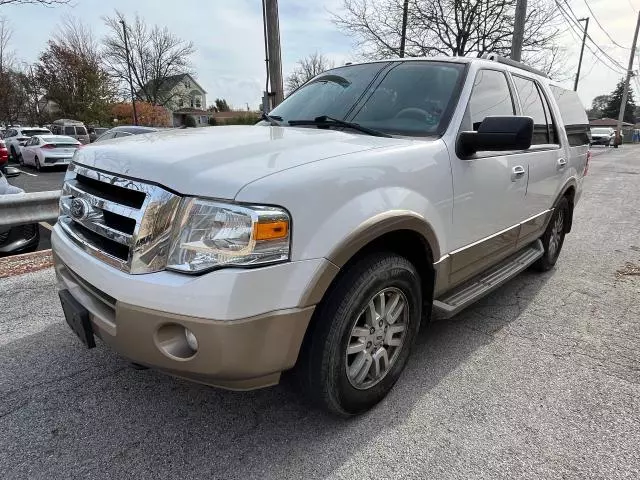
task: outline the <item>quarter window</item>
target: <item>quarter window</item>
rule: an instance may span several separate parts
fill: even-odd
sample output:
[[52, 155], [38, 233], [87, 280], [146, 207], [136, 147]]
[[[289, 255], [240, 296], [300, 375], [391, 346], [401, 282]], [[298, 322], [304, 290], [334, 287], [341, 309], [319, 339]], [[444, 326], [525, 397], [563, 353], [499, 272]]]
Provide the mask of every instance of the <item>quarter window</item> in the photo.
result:
[[468, 113], [471, 120], [473, 130], [477, 130], [484, 119], [488, 116], [507, 116], [515, 114], [513, 102], [510, 90], [504, 73], [494, 70], [481, 70], [477, 72], [470, 101], [468, 107]]

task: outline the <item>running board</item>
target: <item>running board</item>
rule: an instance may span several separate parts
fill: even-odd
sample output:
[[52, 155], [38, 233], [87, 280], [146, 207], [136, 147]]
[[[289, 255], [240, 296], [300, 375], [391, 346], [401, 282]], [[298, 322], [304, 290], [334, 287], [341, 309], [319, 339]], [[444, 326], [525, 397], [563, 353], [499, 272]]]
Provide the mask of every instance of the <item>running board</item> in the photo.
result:
[[433, 311], [440, 318], [449, 318], [455, 315], [480, 298], [488, 294], [530, 266], [544, 254], [544, 249], [541, 241], [538, 240], [527, 247], [519, 251], [485, 272], [475, 277], [433, 302]]

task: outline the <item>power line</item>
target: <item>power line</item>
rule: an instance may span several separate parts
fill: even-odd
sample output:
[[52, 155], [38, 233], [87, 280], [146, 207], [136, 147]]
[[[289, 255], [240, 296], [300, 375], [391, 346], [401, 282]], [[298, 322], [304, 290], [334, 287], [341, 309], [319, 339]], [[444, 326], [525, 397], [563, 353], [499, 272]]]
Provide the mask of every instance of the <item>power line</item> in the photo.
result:
[[[593, 40], [589, 34], [585, 35], [601, 53], [612, 62], [616, 66], [626, 72], [626, 68], [615, 59], [601, 48], [598, 43]], [[570, 15], [565, 11], [560, 3], [556, 0], [556, 3], [560, 9], [564, 14], [570, 18], [579, 29], [581, 33], [583, 32], [582, 27], [578, 18], [568, 3], [567, 2], [567, 6], [572, 14]], [[565, 0], [566, 3], [568, 0]]]
[[[583, 0], [588, 9], [592, 16], [595, 21], [600, 28], [610, 40], [612, 43], [620, 48], [627, 49], [625, 50], [630, 50], [630, 48], [629, 47], [625, 47], [617, 43], [611, 36], [598, 20], [593, 11], [587, 0]], [[570, 9], [572, 8], [568, 5], [568, 0], [565, 0]]]
[[[616, 68], [605, 62], [599, 57], [595, 53], [591, 48], [587, 47], [592, 54], [597, 57], [600, 62], [616, 73], [624, 73], [627, 69], [605, 51], [593, 40], [588, 33], [586, 37], [598, 51], [616, 67]], [[563, 7], [561, 3], [557, 0], [554, 0], [565, 20], [570, 26], [573, 32], [576, 33], [574, 24], [578, 26], [579, 31], [578, 36], [578, 42], [581, 42], [580, 35], [584, 34], [582, 27], [577, 19], [572, 17]]]

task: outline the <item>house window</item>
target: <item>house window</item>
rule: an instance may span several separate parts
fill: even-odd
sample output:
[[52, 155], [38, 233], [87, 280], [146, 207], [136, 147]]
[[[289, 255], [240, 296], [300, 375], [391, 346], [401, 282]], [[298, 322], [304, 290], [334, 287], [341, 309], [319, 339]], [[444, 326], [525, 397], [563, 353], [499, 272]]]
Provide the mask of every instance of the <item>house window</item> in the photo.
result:
[[184, 84], [186, 88], [191, 88], [191, 86], [190, 81], [185, 81]]
[[181, 107], [185, 106], [184, 105], [184, 99], [180, 98], [178, 102], [178, 106]]
[[196, 98], [195, 96], [195, 107], [197, 108], [201, 108], [202, 106], [202, 102], [201, 97], [197, 96]]
[[190, 107], [193, 108], [194, 108], [194, 100], [193, 96], [190, 100]]

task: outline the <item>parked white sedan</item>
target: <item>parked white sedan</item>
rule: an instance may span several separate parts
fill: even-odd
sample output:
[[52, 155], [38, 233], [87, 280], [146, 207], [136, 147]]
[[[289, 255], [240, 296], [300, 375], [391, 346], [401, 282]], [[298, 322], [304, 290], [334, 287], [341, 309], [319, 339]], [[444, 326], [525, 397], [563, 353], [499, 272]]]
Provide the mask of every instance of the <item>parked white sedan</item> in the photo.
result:
[[82, 145], [79, 141], [69, 136], [53, 135], [34, 135], [22, 148], [22, 155], [20, 159], [20, 164], [25, 165], [34, 166], [37, 170], [41, 170], [42, 168], [69, 164], [77, 148]]

